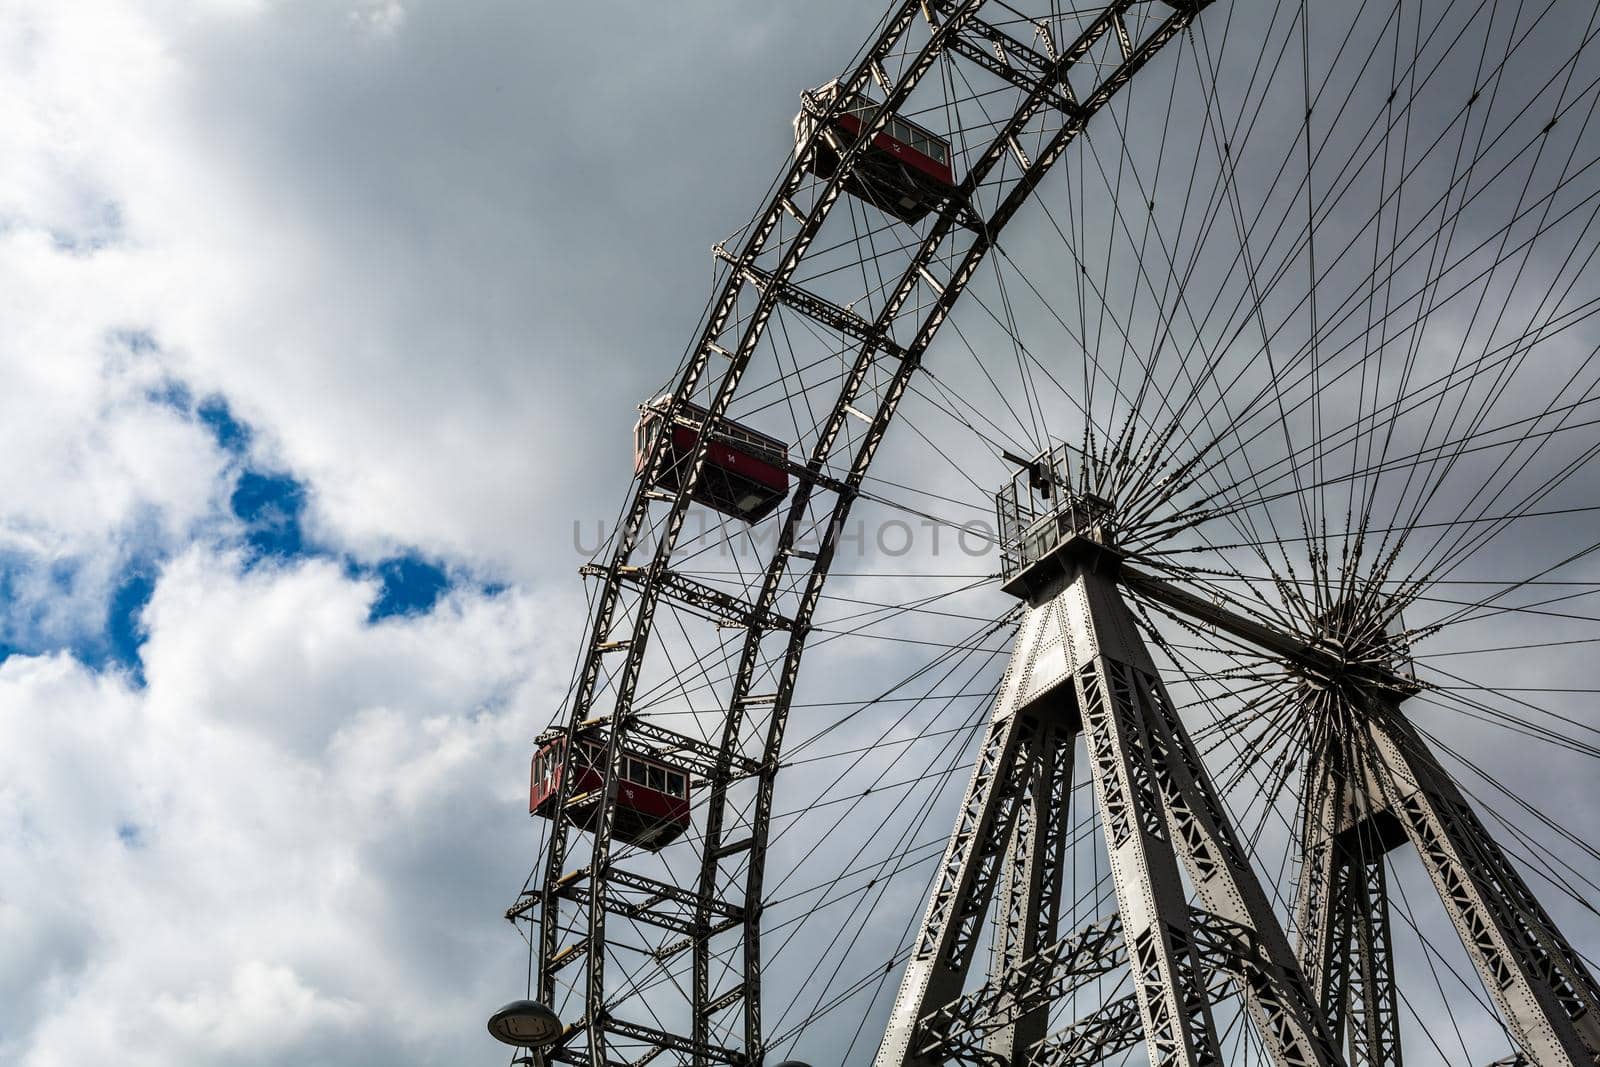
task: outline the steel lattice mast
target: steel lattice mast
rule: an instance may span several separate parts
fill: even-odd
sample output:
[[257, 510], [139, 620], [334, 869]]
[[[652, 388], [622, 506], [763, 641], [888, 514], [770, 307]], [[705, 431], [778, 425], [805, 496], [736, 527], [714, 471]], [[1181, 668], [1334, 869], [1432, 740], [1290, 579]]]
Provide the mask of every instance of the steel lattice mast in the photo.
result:
[[1351, 1065], [1401, 1065], [1397, 999], [1384, 858], [1404, 840], [1403, 832], [1387, 809], [1371, 804], [1370, 779], [1362, 774], [1353, 747], [1330, 735], [1312, 752], [1306, 776], [1308, 793], [1301, 842], [1303, 860], [1297, 908], [1300, 964], [1316, 988], [1320, 1005], [1332, 1032], [1344, 1042]]

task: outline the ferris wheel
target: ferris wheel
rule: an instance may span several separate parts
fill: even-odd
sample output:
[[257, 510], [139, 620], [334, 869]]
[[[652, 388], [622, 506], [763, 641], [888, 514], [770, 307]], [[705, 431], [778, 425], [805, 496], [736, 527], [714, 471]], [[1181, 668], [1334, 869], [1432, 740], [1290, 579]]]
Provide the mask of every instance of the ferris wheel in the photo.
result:
[[1600, 13], [1592, 2], [1140, 0], [1087, 4], [912, 0], [892, 6], [850, 67], [800, 93], [792, 154], [751, 222], [714, 248], [719, 278], [698, 330], [664, 391], [638, 398], [633, 482], [617, 525], [583, 572], [592, 606], [570, 689], [533, 751], [529, 805], [540, 839], [530, 879], [506, 914], [529, 941], [529, 1002], [491, 1025], [530, 1060], [570, 1064], [1317, 1064], [1600, 1064], [1600, 763], [1594, 651], [1600, 646], [1600, 318]]

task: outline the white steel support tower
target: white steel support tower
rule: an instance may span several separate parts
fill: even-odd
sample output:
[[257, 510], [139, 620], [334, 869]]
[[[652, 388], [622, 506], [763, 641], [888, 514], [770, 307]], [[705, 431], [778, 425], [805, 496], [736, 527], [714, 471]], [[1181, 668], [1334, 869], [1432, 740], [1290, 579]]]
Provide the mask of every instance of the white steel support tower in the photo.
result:
[[[1006, 589], [1028, 602], [1000, 692], [875, 1063], [877, 1067], [965, 1062], [1046, 1065], [1094, 1064], [1143, 1039], [1153, 1067], [1224, 1063], [1211, 1002], [1232, 992], [1239, 995], [1274, 1065], [1398, 1065], [1402, 1060], [1383, 856], [1408, 840], [1417, 850], [1468, 953], [1531, 1064], [1582, 1067], [1600, 1062], [1600, 998], [1591, 975], [1503, 855], [1398, 705], [1417, 686], [1397, 665], [1353, 654], [1363, 623], [1382, 616], [1382, 605], [1346, 605], [1329, 614], [1324, 635], [1309, 642], [1228, 613], [1127, 566], [1117, 548], [1115, 505], [1077, 488], [1083, 455], [1061, 445], [1035, 458], [996, 498], [1006, 558]], [[1305, 713], [1317, 717], [1319, 743], [1309, 758], [1296, 955], [1150, 657], [1121, 590], [1127, 585], [1175, 610], [1257, 644], [1303, 670]], [[1087, 930], [1061, 936], [1057, 928], [1064, 853], [1070, 847], [1065, 814], [1073, 738], [1085, 738], [1099, 820], [1114, 879], [1117, 913]], [[1053, 1034], [1043, 1027], [1050, 1003], [1082, 981], [1131, 967], [1134, 996]], [[990, 909], [995, 917], [989, 981], [962, 995]]]

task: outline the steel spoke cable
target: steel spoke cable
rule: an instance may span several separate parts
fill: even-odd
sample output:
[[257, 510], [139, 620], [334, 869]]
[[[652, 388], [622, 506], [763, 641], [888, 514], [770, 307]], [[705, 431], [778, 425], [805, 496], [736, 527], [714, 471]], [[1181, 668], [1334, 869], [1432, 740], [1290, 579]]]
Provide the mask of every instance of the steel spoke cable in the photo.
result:
[[[1547, 709], [1517, 698], [1507, 696], [1506, 691], [1470, 681], [1466, 678], [1430, 665], [1428, 669], [1464, 684], [1467, 689], [1501, 696], [1514, 703], [1568, 725], [1600, 735], [1600, 727]], [[1495, 710], [1499, 714], [1509, 714], [1454, 694], [1448, 689], [1431, 687], [1446, 698], [1487, 711]], [[1530, 727], [1544, 730], [1549, 728], [1535, 726], [1526, 720], [1517, 720]]]
[[[1494, 399], [1498, 394], [1498, 390], [1517, 364], [1506, 364], [1499, 369], [1496, 377], [1484, 392], [1484, 400], [1477, 415], [1469, 425], [1474, 429], [1478, 428], [1487, 417]], [[1422, 494], [1412, 508], [1411, 518], [1414, 519], [1439, 490], [1453, 468], [1458, 457], [1453, 456], [1446, 462], [1443, 472], [1435, 476], [1430, 472], [1432, 484], [1427, 493]], [[1527, 466], [1538, 453], [1541, 445], [1549, 439], [1544, 437], [1529, 453], [1523, 460], [1520, 466], [1507, 474], [1501, 490], [1493, 495], [1483, 504], [1484, 509], [1494, 505], [1514, 477]], [[1511, 285], [1506, 290], [1506, 295], [1499, 314], [1503, 316], [1510, 303], [1512, 293], [1528, 262], [1529, 257], [1525, 256]], [[1535, 333], [1536, 338], [1554, 317], [1561, 304], [1557, 301], [1552, 306], [1545, 323], [1541, 325]], [[1565, 269], [1567, 263], [1563, 263], [1556, 273], [1555, 278], [1545, 296], [1541, 298], [1541, 305], [1548, 300], [1560, 276], [1560, 272]], [[1527, 354], [1532, 351], [1532, 345], [1538, 341], [1536, 339], [1524, 349], [1522, 354], [1519, 358], [1519, 363], [1527, 358]], [[1465, 514], [1466, 508], [1471, 506], [1484, 489], [1480, 488], [1479, 492], [1472, 497], [1463, 507], [1461, 514]], [[1595, 246], [1584, 260], [1584, 267], [1592, 259], [1598, 246]], [[1596, 210], [1591, 212], [1588, 222], [1592, 223], [1597, 213], [1600, 213], [1600, 205], [1596, 205]], [[1540, 226], [1548, 216], [1549, 206], [1547, 202], [1544, 215], [1540, 220]], [[1569, 283], [1566, 291], [1570, 292], [1572, 285], [1576, 284], [1577, 278], [1575, 274], [1573, 278]], [[1419, 570], [1427, 566], [1425, 555], [1423, 561], [1418, 564]], [[1572, 254], [1576, 252], [1577, 243], [1568, 254], [1569, 263]], [[1579, 371], [1575, 371], [1572, 378], [1565, 384], [1570, 385]], [[1592, 102], [1589, 115], [1593, 114], [1594, 105]], [[1491, 331], [1499, 326], [1499, 318]], [[1600, 95], [1594, 99], [1600, 102]], [[1585, 126], [1588, 121], [1588, 116], [1585, 117]], [[1530, 183], [1532, 174], [1530, 169]], [[1588, 228], [1586, 223], [1585, 232]], [[1584, 368], [1580, 367], [1579, 372]]]
[[[1295, 490], [1289, 489], [1251, 498], [1239, 498], [1219, 504], [1209, 501], [1204, 505], [1195, 505], [1206, 518], [1240, 508], [1256, 507], [1293, 495]], [[1380, 471], [1406, 468], [1421, 458], [1446, 448], [1461, 445], [1460, 440], [1439, 443], [1405, 456], [1389, 456], [1372, 470], [1357, 471], [1358, 476], [1369, 476]], [[1184, 532], [1186, 528], [1183, 523], [1187, 517], [1183, 511], [1164, 521], [1172, 528], [1161, 532], [1161, 537], [1169, 537]], [[1505, 431], [1528, 422], [1536, 422], [1545, 416], [1540, 415], [1520, 419], [1508, 424], [1477, 432], [1474, 436], [1487, 436]], [[1470, 451], [1481, 451], [1487, 448], [1504, 448], [1516, 442], [1508, 440], [1479, 445]], [[1600, 312], [1600, 297], [1585, 313], [1584, 317]], [[1350, 476], [1342, 474], [1329, 478], [1327, 484], [1339, 484]], [[1266, 484], [1287, 477], [1287, 472], [1276, 476]], [[1573, 424], [1572, 429], [1580, 429], [1593, 423]], [[1594, 397], [1576, 403], [1586, 403]], [[1279, 460], [1277, 466], [1286, 461]], [[1393, 527], [1400, 530], [1405, 527]]]
[[[1464, 206], [1463, 204], [1462, 206]], [[1459, 210], [1458, 209], [1458, 211], [1459, 211]], [[1402, 305], [1403, 307], [1403, 304]]]

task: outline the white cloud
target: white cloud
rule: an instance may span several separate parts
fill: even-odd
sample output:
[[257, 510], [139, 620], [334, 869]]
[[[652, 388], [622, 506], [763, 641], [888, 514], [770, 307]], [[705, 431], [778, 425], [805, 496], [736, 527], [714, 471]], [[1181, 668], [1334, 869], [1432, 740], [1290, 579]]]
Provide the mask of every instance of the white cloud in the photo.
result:
[[0, 31], [0, 93], [12, 102], [0, 117], [0, 275], [7, 279], [0, 296], [0, 449], [0, 567], [10, 555], [11, 598], [0, 621], [0, 634], [26, 646], [68, 640], [100, 627], [111, 582], [130, 559], [173, 551], [214, 514], [226, 491], [224, 459], [203, 427], [159, 399], [171, 386], [175, 365], [149, 343], [147, 331], [170, 299], [158, 257], [126, 229], [125, 192], [139, 180], [123, 150], [149, 118], [150, 86], [164, 85], [172, 66], [137, 18], [112, 4], [93, 12], [81, 4], [9, 15]]
[[227, 462], [203, 426], [158, 398], [171, 387], [169, 366], [161, 355], [121, 335], [141, 320], [138, 285], [127, 284], [138, 255], [118, 250], [82, 257], [55, 250], [41, 230], [0, 235], [0, 273], [12, 281], [0, 290], [0, 372], [7, 385], [0, 393], [0, 453], [9, 458], [0, 468], [0, 555], [22, 558], [29, 566], [16, 579], [0, 630], [23, 630], [54, 641], [98, 628], [110, 584], [128, 559], [171, 551], [213, 522], [227, 491]]
[[352, 23], [379, 36], [390, 36], [399, 32], [404, 24], [407, 14], [405, 7], [396, 0], [372, 0], [352, 9], [349, 14]]
[[219, 1052], [230, 1057], [249, 1052], [274, 1054], [292, 1048], [322, 1027], [343, 1028], [360, 1022], [367, 1013], [354, 1001], [328, 998], [307, 987], [292, 968], [249, 960], [236, 968], [226, 989], [207, 988], [179, 997], [159, 993], [152, 1006], [152, 1016], [190, 1049]]
[[492, 987], [515, 967], [485, 967], [485, 957], [511, 961], [517, 950], [494, 915], [528, 866], [522, 774], [537, 696], [551, 681], [533, 637], [533, 604], [514, 593], [448, 599], [428, 615], [365, 623], [374, 588], [319, 562], [281, 571], [242, 572], [234, 558], [192, 550], [166, 568], [147, 613], [149, 688], [137, 691], [122, 677], [95, 674], [66, 657], [13, 657], [0, 668], [0, 888], [0, 931], [9, 947], [0, 969], [0, 1060], [34, 1066], [112, 1059], [126, 1063], [333, 1062], [329, 1050], [404, 1048], [414, 1057], [482, 1049], [481, 1016], [506, 990]]

